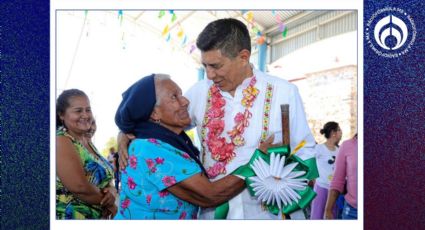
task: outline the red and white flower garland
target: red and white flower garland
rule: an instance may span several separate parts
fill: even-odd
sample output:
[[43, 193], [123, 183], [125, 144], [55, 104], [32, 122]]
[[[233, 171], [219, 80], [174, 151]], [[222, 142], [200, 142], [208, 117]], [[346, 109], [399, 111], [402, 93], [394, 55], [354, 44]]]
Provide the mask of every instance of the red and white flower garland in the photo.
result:
[[244, 112], [237, 113], [234, 119], [235, 123], [233, 129], [227, 132], [231, 141], [227, 142], [225, 138], [221, 136], [224, 129], [225, 123], [223, 119], [224, 115], [224, 111], [225, 101], [216, 85], [211, 86], [208, 93], [208, 109], [204, 117], [204, 122], [203, 129], [208, 129], [206, 136], [203, 137], [204, 148], [208, 148], [211, 154], [212, 159], [216, 161], [213, 166], [208, 168], [207, 172], [210, 178], [214, 178], [220, 174], [226, 174], [225, 166], [235, 157], [235, 148], [244, 145], [245, 141], [243, 135], [245, 128], [249, 126], [249, 120], [252, 116], [252, 114], [249, 110], [252, 106], [256, 98], [259, 93], [258, 89], [254, 87], [256, 82], [256, 77], [254, 76], [251, 80], [247, 88], [243, 90], [243, 98], [241, 103], [245, 108]]

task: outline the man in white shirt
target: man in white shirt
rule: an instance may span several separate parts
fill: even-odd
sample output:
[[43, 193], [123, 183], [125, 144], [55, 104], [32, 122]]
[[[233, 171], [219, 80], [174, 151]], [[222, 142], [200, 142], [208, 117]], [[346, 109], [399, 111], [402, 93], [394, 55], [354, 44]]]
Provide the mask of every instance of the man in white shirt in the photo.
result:
[[[196, 126], [202, 146], [200, 159], [207, 171], [211, 180], [217, 180], [231, 173], [240, 166], [247, 163], [260, 143], [274, 133], [276, 143], [282, 139], [281, 117], [280, 104], [289, 104], [290, 116], [290, 146], [292, 150], [303, 141], [307, 143], [295, 154], [304, 160], [313, 158], [315, 141], [308, 126], [301, 98], [295, 85], [283, 79], [268, 75], [253, 68], [250, 62], [251, 46], [249, 33], [245, 24], [235, 19], [217, 19], [206, 26], [197, 39], [197, 46], [201, 52], [201, 60], [206, 72], [207, 79], [198, 82], [188, 90], [185, 96], [190, 100], [189, 113], [192, 119], [192, 125]], [[249, 194], [248, 189], [245, 190], [229, 201], [229, 207], [227, 219], [281, 219], [280, 215], [276, 216], [268, 212], [257, 199]], [[201, 210], [200, 219], [213, 219], [215, 211], [214, 207]], [[305, 219], [304, 213], [300, 210], [290, 214], [291, 219]]]

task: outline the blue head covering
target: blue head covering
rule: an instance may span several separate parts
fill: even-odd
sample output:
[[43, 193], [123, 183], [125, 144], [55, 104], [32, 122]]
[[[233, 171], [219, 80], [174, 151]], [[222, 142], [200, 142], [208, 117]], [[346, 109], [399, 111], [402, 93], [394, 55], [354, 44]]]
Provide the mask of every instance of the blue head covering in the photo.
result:
[[115, 117], [115, 122], [119, 129], [125, 133], [133, 133], [137, 138], [144, 139], [153, 138], [158, 139], [171, 145], [176, 148], [186, 152], [192, 159], [196, 161], [206, 175], [208, 174], [199, 160], [199, 151], [193, 144], [189, 137], [183, 132], [177, 134], [166, 128], [150, 121], [150, 116], [156, 104], [156, 98], [154, 78], [155, 74], [152, 74], [141, 79], [128, 88], [122, 95], [123, 99], [118, 108]]
[[123, 99], [117, 110], [115, 117], [115, 122], [120, 129], [125, 133], [133, 132], [138, 123], [148, 121], [156, 103], [156, 97], [154, 79], [154, 73], [141, 79], [128, 88], [122, 95]]

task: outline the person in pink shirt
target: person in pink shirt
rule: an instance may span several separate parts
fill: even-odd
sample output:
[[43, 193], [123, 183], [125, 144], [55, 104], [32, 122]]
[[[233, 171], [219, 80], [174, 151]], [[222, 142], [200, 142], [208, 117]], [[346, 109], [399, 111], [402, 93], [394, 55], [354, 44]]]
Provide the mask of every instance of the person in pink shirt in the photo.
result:
[[340, 148], [339, 153], [336, 159], [336, 162], [334, 175], [330, 185], [330, 189], [325, 209], [324, 219], [333, 219], [335, 218], [332, 212], [332, 208], [334, 205], [338, 195], [344, 191], [344, 186], [346, 185], [347, 192], [344, 197], [345, 201], [342, 215], [342, 219], [357, 219], [357, 148], [357, 134], [351, 139], [343, 142]]

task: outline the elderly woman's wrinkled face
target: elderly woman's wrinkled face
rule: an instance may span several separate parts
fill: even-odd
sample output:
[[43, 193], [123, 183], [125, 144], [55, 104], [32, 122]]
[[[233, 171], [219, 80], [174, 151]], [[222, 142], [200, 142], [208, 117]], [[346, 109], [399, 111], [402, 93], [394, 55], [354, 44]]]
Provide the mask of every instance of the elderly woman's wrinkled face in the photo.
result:
[[188, 110], [189, 100], [183, 96], [181, 90], [176, 83], [169, 79], [164, 79], [166, 80], [161, 80], [156, 88], [160, 103], [159, 105], [155, 107], [155, 120], [159, 120], [162, 125], [177, 133], [181, 132], [182, 130], [190, 124], [191, 120], [189, 116]]
[[93, 117], [90, 105], [89, 99], [84, 96], [76, 96], [69, 98], [69, 107], [65, 110], [64, 114], [60, 114], [60, 118], [63, 122], [68, 130], [75, 133], [80, 133], [84, 134], [89, 130], [92, 124]]

